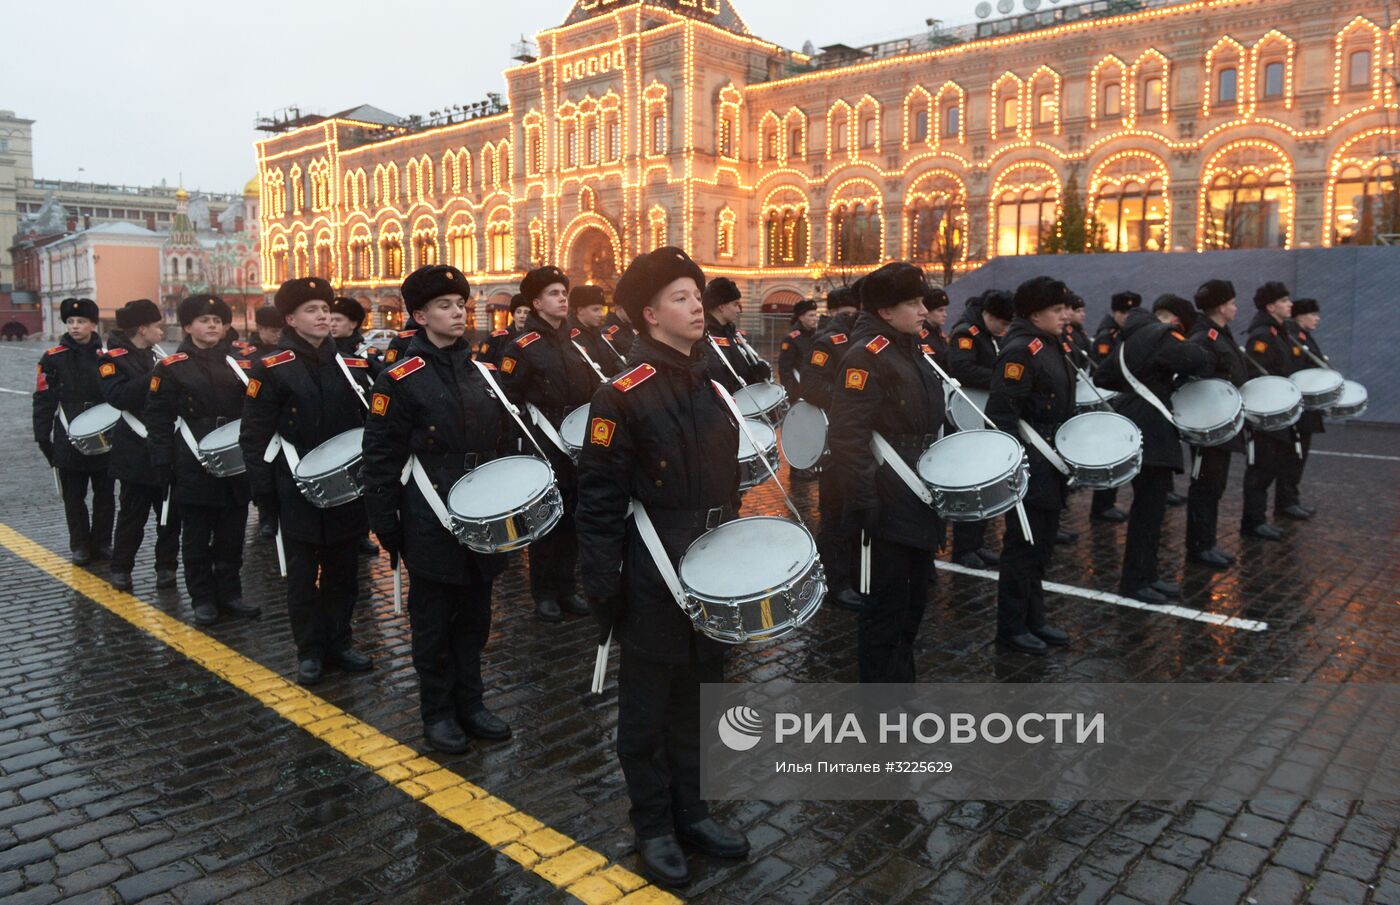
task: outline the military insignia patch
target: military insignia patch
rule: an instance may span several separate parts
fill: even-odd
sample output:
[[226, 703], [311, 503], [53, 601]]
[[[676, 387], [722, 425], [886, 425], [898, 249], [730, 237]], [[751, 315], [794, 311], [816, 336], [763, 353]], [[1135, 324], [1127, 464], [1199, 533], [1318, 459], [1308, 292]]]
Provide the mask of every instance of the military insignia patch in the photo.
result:
[[620, 376], [613, 381], [612, 385], [621, 392], [627, 393], [655, 375], [657, 372], [653, 366], [644, 363]]
[[969, 331], [970, 335], [974, 337], [980, 333], [980, 328], [974, 325], [969, 327]]
[[128, 350], [124, 348], [119, 347], [111, 349], [106, 353], [109, 358], [116, 358], [128, 354]]
[[513, 374], [516, 366], [516, 362], [514, 358], [506, 357], [502, 359], [500, 368], [503, 373], [508, 374]]
[[868, 371], [857, 369], [848, 369], [845, 376], [844, 384], [845, 388], [859, 391], [864, 391], [867, 385], [869, 375]]
[[519, 349], [524, 349], [541, 338], [539, 332], [531, 332], [518, 338], [515, 343]]
[[41, 366], [36, 366], [37, 377], [36, 380], [36, 392], [43, 392], [47, 391], [48, 387], [47, 377]]
[[877, 336], [866, 344], [865, 348], [870, 352], [877, 355], [885, 349], [889, 345], [890, 341], [886, 336]]
[[714, 337], [715, 344], [721, 347], [727, 347], [731, 344], [727, 337]]
[[1037, 355], [1044, 347], [1043, 343], [1039, 338], [1035, 339], [1029, 344], [1028, 349], [1031, 355]]
[[1209, 340], [1214, 341], [1219, 338], [1219, 332], [1215, 329], [1210, 329], [1208, 332], [1208, 336]]
[[581, 330], [578, 328], [572, 328], [570, 334], [570, 339], [577, 339], [581, 334]]
[[116, 365], [110, 362], [100, 364], [99, 371], [100, 377], [109, 377], [115, 375], [116, 371]]
[[1170, 334], [1177, 340], [1182, 342], [1186, 341], [1185, 335], [1178, 331], [1173, 330]]
[[420, 357], [415, 357], [405, 361], [388, 372], [390, 377], [396, 381], [400, 381], [418, 370], [426, 366], [425, 361]]
[[1019, 381], [1023, 378], [1024, 372], [1024, 367], [1021, 363], [1009, 362], [1004, 366], [1004, 379], [1011, 381]]
[[348, 367], [357, 368], [369, 368], [369, 363], [366, 359], [350, 358], [345, 358], [344, 361]]
[[848, 336], [842, 332], [831, 336], [828, 340], [834, 345], [840, 345], [848, 342]]
[[1257, 353], [1263, 353], [1268, 351], [1268, 342], [1261, 340], [1256, 340], [1252, 347], [1253, 351]]
[[295, 353], [291, 350], [285, 350], [274, 355], [263, 358], [262, 363], [265, 368], [272, 368], [284, 364], [295, 359]]
[[250, 379], [246, 389], [246, 395], [250, 398], [256, 398], [262, 385], [259, 379], [254, 379]]
[[1107, 356], [1111, 348], [1108, 343], [1099, 343], [1097, 347], [1100, 356]]
[[386, 352], [385, 359], [386, 364], [393, 364], [396, 360], [398, 356], [398, 351], [394, 349], [390, 349]]
[[823, 367], [829, 359], [828, 353], [820, 350], [813, 351], [810, 361], [815, 367]]
[[612, 420], [596, 417], [591, 419], [590, 430], [590, 444], [609, 448], [615, 432], [616, 424]]
[[161, 382], [161, 378], [154, 374], [150, 379], [148, 390], [152, 393], [158, 392]]
[[790, 347], [790, 343], [783, 341], [780, 346], [780, 351], [787, 351]]
[[962, 350], [969, 350], [973, 349], [974, 344], [971, 337], [960, 337], [958, 340], [958, 348]]
[[935, 353], [931, 345], [925, 344], [921, 344], [921, 349], [924, 355], [931, 355]]
[[177, 352], [161, 360], [160, 364], [164, 366], [168, 366], [185, 360], [189, 357], [184, 353], [179, 353]]
[[377, 393], [372, 395], [371, 406], [371, 413], [381, 417], [386, 416], [390, 401], [390, 397], [384, 394]]

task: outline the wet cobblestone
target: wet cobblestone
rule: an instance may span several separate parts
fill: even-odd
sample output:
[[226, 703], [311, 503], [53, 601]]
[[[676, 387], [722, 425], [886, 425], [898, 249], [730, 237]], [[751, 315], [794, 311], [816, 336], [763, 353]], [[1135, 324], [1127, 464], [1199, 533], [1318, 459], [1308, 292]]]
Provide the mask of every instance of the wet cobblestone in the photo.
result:
[[[0, 902], [167, 902], [563, 902], [569, 896], [243, 692], [7, 551], [0, 554]], [[1260, 903], [1400, 903], [1399, 805], [1315, 801], [1300, 806], [1229, 802], [973, 802], [769, 803], [722, 804], [719, 814], [748, 830], [754, 851], [747, 864], [691, 859], [696, 878], [684, 897], [698, 902]], [[935, 581], [917, 655], [924, 681], [1396, 681], [1400, 637], [1400, 461], [1315, 455], [1304, 487], [1320, 515], [1279, 544], [1240, 541], [1231, 530], [1238, 517], [1239, 462], [1222, 512], [1222, 538], [1241, 564], [1223, 575], [1188, 571], [1183, 578], [1184, 605], [1270, 623], [1265, 633], [1242, 632], [1075, 598], [1052, 598], [1054, 618], [1076, 637], [1073, 648], [1040, 661], [1005, 655], [990, 645], [996, 585], [980, 577], [942, 573]], [[439, 763], [610, 860], [634, 870], [624, 785], [612, 754], [616, 694], [586, 698], [594, 631], [586, 619], [551, 627], [534, 620], [519, 562], [500, 582], [486, 674], [489, 701], [517, 730], [507, 745], [479, 745]], [[393, 614], [387, 560], [363, 562], [357, 643], [376, 658], [376, 670], [363, 678], [333, 674], [316, 694], [396, 741], [423, 752], [406, 617]], [[62, 515], [28, 430], [28, 397], [0, 393], [0, 415], [18, 427], [1, 435], [3, 523], [56, 553], [66, 552]], [[735, 680], [849, 681], [855, 678], [855, 626], [851, 614], [830, 608], [796, 639], [736, 652], [728, 673]], [[293, 654], [273, 549], [249, 534], [245, 594], [265, 609], [261, 621], [216, 624], [207, 634], [277, 674], [292, 675]], [[1114, 589], [1123, 529], [1087, 523], [1087, 497], [1074, 498], [1065, 523], [1081, 537], [1058, 554], [1051, 579], [1084, 588]], [[1320, 437], [1317, 452], [1397, 456], [1400, 430], [1346, 427]], [[157, 591], [148, 549], [137, 561], [135, 596], [179, 620], [190, 616], [181, 591]], [[0, 387], [28, 390], [38, 349], [0, 348]], [[1172, 509], [1164, 535], [1164, 564], [1180, 564], [1184, 512]], [[776, 512], [781, 502], [769, 487], [745, 501], [752, 511]], [[797, 503], [815, 523], [815, 484], [796, 482]]]

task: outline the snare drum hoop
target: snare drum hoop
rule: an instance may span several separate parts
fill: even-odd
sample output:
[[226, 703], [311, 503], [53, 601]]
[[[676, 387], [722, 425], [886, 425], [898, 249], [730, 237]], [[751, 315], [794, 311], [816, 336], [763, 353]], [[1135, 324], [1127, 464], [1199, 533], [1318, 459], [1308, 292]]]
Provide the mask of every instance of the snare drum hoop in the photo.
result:
[[456, 490], [465, 481], [490, 464], [516, 458], [522, 458], [537, 461], [543, 461], [531, 456], [512, 456], [492, 460], [465, 474], [455, 482], [444, 500], [445, 507], [452, 518], [467, 524], [488, 524], [520, 516], [549, 497], [551, 491], [559, 492], [557, 477], [550, 468], [550, 473], [554, 480], [549, 481], [527, 502], [512, 509], [486, 517], [465, 516], [452, 508], [451, 500]]
[[[1133, 460], [1135, 456], [1141, 459], [1143, 448], [1142, 430], [1130, 419], [1116, 413], [1099, 411], [1077, 415], [1064, 423], [1056, 432], [1055, 450], [1072, 470], [1097, 471], [1114, 469]], [[1089, 416], [1101, 421], [1105, 415], [1120, 420], [1131, 426], [1138, 437], [1138, 442], [1134, 450], [1125, 457], [1110, 463], [1098, 464], [1088, 464], [1075, 461], [1059, 449], [1058, 435], [1074, 421]]]
[[829, 446], [824, 442], [821, 451], [811, 463], [806, 465], [799, 465], [794, 463], [784, 442], [787, 420], [791, 418], [795, 412], [811, 410], [821, 419], [824, 430], [829, 437], [829, 419], [824, 411], [817, 406], [805, 401], [800, 401], [791, 406], [782, 423], [783, 430], [778, 432], [778, 447], [782, 458], [787, 460], [790, 466], [800, 471], [813, 469], [819, 467], [829, 454]]
[[952, 488], [934, 484], [925, 479], [918, 465], [929, 452], [939, 444], [956, 436], [967, 436], [975, 433], [1002, 434], [1009, 435], [1002, 431], [994, 431], [988, 428], [983, 428], [976, 431], [959, 431], [936, 442], [925, 451], [916, 462], [914, 469], [921, 482], [932, 491], [949, 492], [961, 494], [981, 491], [1006, 481], [1010, 476], [1019, 472], [1024, 468], [1028, 472], [1029, 460], [1023, 446], [1020, 447], [1021, 451], [1020, 461], [1012, 467], [1010, 471], [983, 483]]
[[[1021, 461], [1009, 474], [995, 480], [972, 487], [949, 489], [933, 485], [927, 485], [934, 497], [933, 509], [945, 520], [957, 522], [962, 521], [978, 521], [998, 517], [1014, 508], [1017, 503], [1023, 502], [1029, 491], [1030, 478], [1028, 457], [1023, 451]], [[954, 517], [974, 514], [973, 510], [955, 513], [946, 513], [937, 506], [940, 493], [945, 497], [951, 493], [960, 497], [974, 495], [981, 496], [985, 491], [998, 486], [1009, 486], [1013, 499], [1004, 509], [1000, 507], [1004, 501], [997, 503], [997, 512], [993, 515], [977, 515], [973, 518]]]
[[[1240, 389], [1243, 407], [1248, 421], [1254, 418], [1269, 419], [1285, 415], [1296, 410], [1302, 412], [1302, 391], [1289, 378], [1270, 375], [1257, 377], [1249, 381]], [[1259, 381], [1266, 381], [1265, 386], [1290, 387], [1297, 392], [1297, 399], [1284, 408], [1265, 410], [1249, 409], [1249, 396], [1245, 392], [1251, 385], [1260, 386]]]
[[[778, 409], [787, 402], [786, 392], [781, 386], [770, 381], [764, 381], [759, 383], [751, 384], [742, 387], [733, 394], [737, 405], [744, 417], [758, 420]], [[774, 390], [772, 394], [774, 398], [771, 403], [764, 404], [757, 394], [761, 391], [766, 391], [770, 386]], [[744, 412], [744, 402], [748, 402], [756, 409], [749, 413]]]
[[[559, 432], [560, 438], [571, 453], [576, 453], [582, 450], [587, 437], [587, 427], [589, 419], [590, 406], [586, 404], [575, 409], [565, 416], [560, 425]], [[580, 426], [577, 432], [578, 444], [573, 443], [570, 438], [569, 424], [576, 419]]]
[[333, 468], [326, 469], [313, 474], [303, 472], [303, 466], [323, 447], [335, 442], [341, 438], [359, 431], [363, 437], [363, 428], [356, 428], [337, 435], [320, 444], [298, 462], [297, 466], [292, 475], [295, 480], [313, 482], [324, 479], [342, 472], [348, 472], [358, 463], [362, 463], [363, 453], [362, 448], [358, 448], [352, 457]]
[[[714, 640], [732, 644], [754, 642], [758, 643], [776, 640], [806, 624], [821, 606], [829, 589], [814, 537], [807, 533], [813, 548], [811, 557], [800, 573], [771, 588], [747, 595], [724, 597], [711, 596], [694, 590], [681, 579], [681, 586], [685, 596], [685, 612], [702, 634]], [[824, 593], [814, 596], [814, 602], [796, 614], [792, 620], [787, 620], [759, 633], [749, 633], [741, 628], [732, 632], [716, 633], [703, 627], [709, 620], [707, 607], [721, 607], [737, 610], [748, 604], [760, 603], [764, 600], [793, 592], [807, 581], [820, 582]]]
[[[68, 433], [70, 440], [96, 438], [110, 432], [121, 420], [121, 412], [113, 406], [104, 402], [82, 412], [69, 422]], [[110, 413], [111, 422], [102, 427], [87, 433], [75, 434], [75, 428], [80, 420], [94, 413], [103, 413], [104, 417]], [[105, 408], [108, 412], [102, 412]]]
[[233, 442], [218, 446], [206, 445], [211, 436], [230, 427], [241, 425], [241, 419], [235, 419], [210, 431], [197, 441], [197, 448], [201, 454], [214, 454], [240, 448], [240, 430], [231, 432], [233, 436]]

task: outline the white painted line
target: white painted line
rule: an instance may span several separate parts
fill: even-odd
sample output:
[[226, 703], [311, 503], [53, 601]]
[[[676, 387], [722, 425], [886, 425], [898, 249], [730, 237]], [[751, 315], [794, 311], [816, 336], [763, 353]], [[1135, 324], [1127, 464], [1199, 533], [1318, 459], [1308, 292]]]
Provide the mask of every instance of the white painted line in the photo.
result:
[[1400, 457], [1380, 455], [1351, 453], [1316, 450], [1310, 450], [1310, 455], [1327, 456], [1384, 461], [1400, 462]]
[[[1042, 586], [1045, 591], [1167, 615], [1175, 617], [1254, 632], [1264, 631], [1269, 627], [1266, 622], [1227, 616], [1176, 605], [1159, 605], [1142, 602], [1111, 593], [1091, 590], [1053, 582], [1043, 582]], [[996, 572], [971, 568], [940, 560], [936, 567], [938, 571], [946, 571], [995, 581], [998, 577]]]
[[5, 388], [0, 388], [0, 393], [6, 393], [10, 394], [27, 396], [32, 394], [26, 391], [17, 390]]

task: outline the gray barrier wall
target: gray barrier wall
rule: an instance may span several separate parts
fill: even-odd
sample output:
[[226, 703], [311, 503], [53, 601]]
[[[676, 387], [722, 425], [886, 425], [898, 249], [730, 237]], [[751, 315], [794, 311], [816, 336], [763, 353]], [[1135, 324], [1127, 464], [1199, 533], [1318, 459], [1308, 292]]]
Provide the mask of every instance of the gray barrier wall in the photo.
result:
[[1172, 292], [1191, 300], [1198, 285], [1213, 277], [1232, 280], [1239, 294], [1239, 311], [1233, 330], [1240, 341], [1255, 312], [1252, 301], [1255, 288], [1271, 279], [1285, 282], [1295, 298], [1317, 298], [1323, 318], [1317, 334], [1334, 367], [1367, 386], [1371, 403], [1362, 421], [1400, 424], [1400, 251], [1400, 247], [1367, 246], [1326, 249], [1216, 251], [1193, 254], [1147, 253], [1001, 257], [949, 285], [952, 302], [948, 328], [957, 320], [967, 299], [994, 287], [1012, 290], [1023, 280], [1044, 273], [1063, 280], [1086, 299], [1090, 332], [1108, 312], [1110, 295], [1125, 289], [1139, 292], [1147, 305], [1161, 293]]

